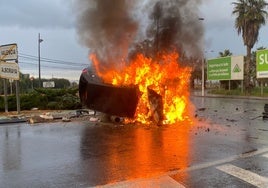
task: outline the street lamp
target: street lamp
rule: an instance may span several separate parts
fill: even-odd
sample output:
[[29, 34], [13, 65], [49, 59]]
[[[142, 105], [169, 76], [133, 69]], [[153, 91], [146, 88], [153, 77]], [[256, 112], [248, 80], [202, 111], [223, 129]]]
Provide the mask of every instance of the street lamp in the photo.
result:
[[[205, 61], [204, 63], [205, 59], [205, 57], [202, 61], [202, 81], [201, 86], [202, 84], [201, 89], [202, 87], [202, 91], [201, 95], [204, 96], [204, 86], [205, 88], [204, 84], [205, 80], [204, 71], [204, 65]], [[202, 17], [198, 18], [199, 21], [203, 21], [206, 20]]]
[[205, 85], [204, 81], [205, 82], [204, 70], [205, 58], [202, 60], [202, 94], [200, 95], [204, 96]]
[[40, 38], [40, 32], [38, 35], [38, 60], [39, 74], [39, 87], [41, 87], [41, 71], [40, 68], [41, 70], [40, 65], [40, 43], [44, 40]]

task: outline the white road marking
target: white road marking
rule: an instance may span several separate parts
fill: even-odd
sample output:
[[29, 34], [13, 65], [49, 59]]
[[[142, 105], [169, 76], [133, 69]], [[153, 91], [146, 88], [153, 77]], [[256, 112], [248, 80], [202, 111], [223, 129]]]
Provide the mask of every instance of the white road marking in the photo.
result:
[[223, 165], [216, 167], [216, 168], [226, 173], [236, 177], [257, 187], [262, 188], [267, 188], [268, 186], [268, 180], [267, 178], [254, 173], [250, 171], [246, 170], [243, 169], [230, 164], [225, 164], [227, 165]]
[[268, 153], [267, 153], [261, 156], [268, 158]]
[[169, 188], [186, 188], [172, 178], [168, 176], [159, 176], [161, 177], [156, 177], [148, 179], [139, 179], [127, 181], [125, 181], [113, 184], [109, 184], [102, 186], [98, 186], [96, 187], [103, 188], [141, 188], [150, 187]]
[[[230, 162], [231, 162], [238, 159], [251, 157], [265, 153], [267, 153], [263, 155], [266, 157], [266, 154], [268, 158], [268, 149], [268, 148], [262, 148], [255, 151], [250, 152], [242, 154], [232, 156], [222, 159], [210, 162], [204, 163], [203, 163], [186, 168], [177, 170], [173, 170], [159, 175], [158, 179], [163, 180], [166, 178], [170, 180], [169, 184], [175, 181], [175, 185], [173, 187], [177, 186], [179, 188], [183, 188], [184, 186], [180, 184], [170, 177], [169, 176], [175, 175], [182, 172], [188, 172], [196, 170], [198, 170], [215, 166]], [[136, 181], [142, 183], [142, 182], [147, 183], [155, 181], [160, 181], [156, 179], [158, 178], [150, 178], [145, 179], [142, 179], [132, 180], [120, 182], [113, 184], [109, 184], [101, 186], [97, 186], [97, 187], [110, 188], [117, 187], [121, 188], [128, 187], [135, 187], [135, 183]], [[138, 183], [137, 185], [136, 183], [136, 187], [139, 187]], [[141, 183], [140, 187], [144, 187]], [[167, 186], [162, 186], [165, 187]]]
[[186, 168], [185, 169], [173, 170], [167, 173], [166, 174], [170, 176], [182, 172], [188, 172], [190, 171], [199, 170], [211, 167], [211, 166], [215, 166], [230, 162], [231, 162], [235, 160], [240, 159], [251, 157], [262, 154], [268, 152], [268, 148], [262, 148], [255, 151], [250, 152], [242, 154], [230, 156], [231, 157], [226, 157], [226, 158], [210, 162], [202, 163]]

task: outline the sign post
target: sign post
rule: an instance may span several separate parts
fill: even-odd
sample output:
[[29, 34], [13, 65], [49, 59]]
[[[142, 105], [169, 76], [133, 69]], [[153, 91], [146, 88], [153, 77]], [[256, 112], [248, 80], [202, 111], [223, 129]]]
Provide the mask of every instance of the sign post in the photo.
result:
[[19, 74], [18, 59], [18, 55], [17, 44], [6, 44], [8, 45], [4, 45], [0, 46], [0, 77], [3, 78], [4, 78], [4, 91], [5, 99], [4, 97], [5, 105], [5, 112], [8, 112], [7, 88], [7, 84], [6, 79], [11, 79], [16, 80], [16, 95], [17, 105], [17, 109], [18, 115], [20, 112], [20, 104], [18, 82], [19, 78]]

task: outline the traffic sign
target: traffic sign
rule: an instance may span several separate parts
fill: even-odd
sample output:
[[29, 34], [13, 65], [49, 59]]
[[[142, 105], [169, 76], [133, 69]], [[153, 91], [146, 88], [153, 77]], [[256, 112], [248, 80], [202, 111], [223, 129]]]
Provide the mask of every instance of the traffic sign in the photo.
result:
[[257, 62], [256, 68], [257, 78], [268, 78], [268, 49], [264, 49], [266, 50], [260, 50], [256, 51], [256, 64]]
[[19, 67], [17, 63], [15, 62], [5, 62], [1, 61], [0, 64], [0, 77], [3, 78], [15, 80], [19, 80]]
[[0, 60], [4, 61], [9, 60], [16, 60], [18, 59], [18, 55], [17, 44], [6, 44], [8, 45], [4, 45], [0, 46]]

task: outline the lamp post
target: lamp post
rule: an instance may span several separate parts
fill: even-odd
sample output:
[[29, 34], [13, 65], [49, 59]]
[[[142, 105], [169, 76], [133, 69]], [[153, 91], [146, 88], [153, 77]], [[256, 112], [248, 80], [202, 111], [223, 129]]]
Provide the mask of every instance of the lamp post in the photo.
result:
[[205, 72], [204, 69], [205, 57], [202, 61], [202, 91], [201, 95], [204, 96], [204, 94], [205, 86], [203, 85], [205, 85], [204, 81], [205, 83], [204, 72]]
[[[204, 69], [205, 57], [202, 61], [202, 81], [201, 86], [202, 90], [201, 95], [204, 96], [205, 85], [204, 87], [205, 78], [203, 77], [205, 77], [204, 74]], [[197, 19], [200, 21], [204, 21], [205, 19], [201, 17]]]
[[38, 35], [38, 60], [39, 74], [39, 87], [41, 87], [41, 74], [40, 59], [40, 45], [43, 40], [43, 39], [40, 38], [40, 32]]

